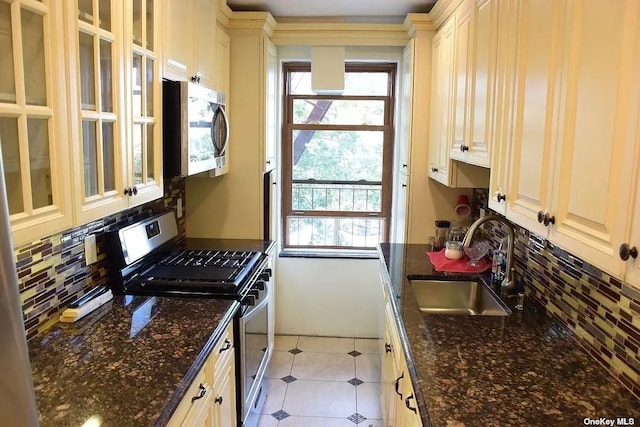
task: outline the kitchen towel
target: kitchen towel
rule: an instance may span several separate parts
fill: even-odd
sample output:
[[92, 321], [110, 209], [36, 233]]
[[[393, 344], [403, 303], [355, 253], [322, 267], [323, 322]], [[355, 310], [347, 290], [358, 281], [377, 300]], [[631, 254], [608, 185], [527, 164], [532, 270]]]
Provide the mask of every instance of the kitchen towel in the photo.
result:
[[447, 259], [444, 255], [445, 249], [435, 252], [426, 252], [431, 262], [437, 271], [445, 272], [466, 273], [474, 273], [483, 272], [487, 270], [491, 267], [491, 263], [485, 257], [480, 260], [480, 266], [474, 267], [469, 264], [468, 258], [464, 255], [461, 259], [453, 260]]

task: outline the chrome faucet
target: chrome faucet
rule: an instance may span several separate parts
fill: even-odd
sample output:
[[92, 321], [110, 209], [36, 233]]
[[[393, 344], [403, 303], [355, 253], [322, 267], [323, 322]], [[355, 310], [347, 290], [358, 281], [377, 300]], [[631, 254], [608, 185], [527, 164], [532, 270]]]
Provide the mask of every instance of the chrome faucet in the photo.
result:
[[479, 227], [482, 224], [489, 221], [495, 221], [503, 224], [507, 229], [509, 235], [506, 262], [506, 273], [505, 278], [501, 284], [501, 293], [503, 297], [506, 297], [511, 289], [515, 288], [514, 277], [514, 269], [512, 268], [515, 234], [513, 227], [505, 218], [497, 215], [485, 215], [474, 222], [469, 228], [462, 241], [462, 246], [466, 247], [470, 246], [472, 238]]

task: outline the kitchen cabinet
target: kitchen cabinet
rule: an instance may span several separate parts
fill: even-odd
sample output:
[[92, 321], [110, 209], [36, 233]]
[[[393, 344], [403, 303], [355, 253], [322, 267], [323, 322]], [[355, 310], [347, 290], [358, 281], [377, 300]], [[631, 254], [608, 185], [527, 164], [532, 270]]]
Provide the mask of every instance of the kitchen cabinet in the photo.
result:
[[163, 47], [164, 48], [163, 77], [172, 80], [185, 81], [189, 80], [215, 90], [216, 43], [217, 30], [216, 20], [218, 5], [216, 0], [195, 0], [187, 2], [179, 0], [164, 0], [164, 8]]
[[0, 143], [13, 242], [14, 247], [71, 227], [73, 221], [69, 153], [67, 111], [67, 87], [64, 45], [63, 4], [56, 2], [37, 2], [25, 1], [0, 2], [0, 50], [2, 57], [0, 68]]
[[235, 382], [235, 348], [233, 342], [233, 327], [231, 323], [213, 348], [208, 358], [190, 386], [169, 421], [168, 427], [187, 426], [198, 427], [202, 426], [213, 427], [233, 427], [237, 426]]
[[277, 118], [278, 102], [278, 67], [276, 46], [268, 39], [264, 38], [264, 58], [265, 96], [264, 102], [265, 110], [264, 125], [265, 129], [264, 146], [264, 172], [271, 170], [276, 167], [276, 151], [279, 127]]
[[492, 137], [492, 128], [494, 116], [494, 99], [495, 95], [498, 22], [498, 0], [477, 0], [464, 3], [458, 8], [456, 21], [457, 25], [455, 36], [455, 64], [453, 72], [454, 78], [453, 88], [455, 92], [452, 99], [454, 111], [453, 117], [454, 138], [451, 147], [450, 158], [484, 167], [490, 167], [490, 148]]
[[162, 181], [159, 116], [160, 112], [159, 33], [159, 0], [149, 0], [123, 4], [106, 0], [91, 2], [66, 2], [67, 20], [72, 23], [67, 32], [70, 55], [70, 132], [73, 141], [77, 141], [73, 148], [74, 179], [78, 184], [78, 191], [74, 194], [75, 222], [81, 224], [157, 198], [163, 195]]
[[228, 104], [230, 100], [230, 52], [230, 38], [225, 29], [219, 25], [216, 28], [217, 33], [216, 40], [215, 86], [215, 90], [224, 94], [226, 99], [224, 101]]
[[450, 150], [454, 136], [454, 86], [455, 66], [454, 57], [457, 40], [456, 33], [457, 18], [454, 13], [438, 30], [432, 41], [432, 69], [431, 92], [429, 159], [428, 167], [429, 177], [442, 184], [450, 187], [469, 188], [476, 188], [487, 187], [489, 182], [489, 172], [486, 168], [452, 160], [450, 156]]
[[518, 26], [516, 64], [515, 124], [512, 139], [512, 166], [507, 197], [507, 217], [532, 231], [548, 237], [551, 241], [588, 262], [619, 277], [624, 275], [624, 262], [619, 258], [618, 249], [628, 236], [631, 213], [629, 198], [636, 184], [638, 126], [640, 85], [635, 77], [640, 71], [640, 36], [637, 25], [640, 20], [640, 9], [634, 0], [615, 2], [597, 10], [597, 2], [532, 2], [523, 0], [518, 3], [520, 20]]

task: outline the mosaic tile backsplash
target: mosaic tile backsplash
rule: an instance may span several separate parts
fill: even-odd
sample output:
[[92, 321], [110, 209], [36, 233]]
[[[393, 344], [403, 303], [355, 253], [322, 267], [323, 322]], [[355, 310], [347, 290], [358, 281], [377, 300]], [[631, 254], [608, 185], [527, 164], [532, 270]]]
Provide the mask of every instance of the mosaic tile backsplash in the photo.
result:
[[[626, 284], [525, 229], [513, 224], [516, 235], [514, 250], [516, 277], [524, 287], [526, 295], [534, 298], [546, 308], [548, 314], [559, 320], [572, 331], [578, 343], [636, 396], [640, 399], [640, 290]], [[484, 227], [485, 235], [492, 240], [496, 247], [507, 234], [502, 226], [489, 222]], [[473, 204], [476, 211], [481, 207], [487, 208], [488, 191], [476, 189], [473, 195]]]
[[[106, 283], [108, 272], [102, 236], [104, 232], [122, 227], [168, 209], [177, 209], [177, 198], [185, 198], [185, 183], [183, 178], [175, 178], [164, 182], [165, 193], [163, 198], [45, 238], [27, 245], [14, 248], [17, 271], [26, 332], [28, 340], [34, 337], [57, 321], [62, 310], [71, 302], [92, 288]], [[84, 253], [84, 237], [90, 234], [96, 234], [98, 261], [90, 266], [86, 265]], [[185, 236], [185, 216], [178, 220], [178, 230], [181, 236]]]

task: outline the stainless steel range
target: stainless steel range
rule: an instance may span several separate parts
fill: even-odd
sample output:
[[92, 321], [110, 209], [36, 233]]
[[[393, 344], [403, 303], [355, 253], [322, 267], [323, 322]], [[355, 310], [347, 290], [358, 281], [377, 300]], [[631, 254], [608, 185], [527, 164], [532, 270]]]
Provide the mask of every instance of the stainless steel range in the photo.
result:
[[167, 212], [107, 234], [107, 255], [109, 260], [110, 284], [114, 293], [134, 295], [237, 299], [241, 305], [234, 322], [238, 350], [236, 360], [239, 373], [237, 383], [239, 412], [238, 423], [244, 426], [256, 426], [266, 395], [263, 378], [270, 358], [272, 345], [269, 341], [272, 334], [269, 330], [269, 297], [272, 285], [270, 259], [263, 253], [256, 251], [185, 248], [177, 239], [178, 234], [174, 213]]

